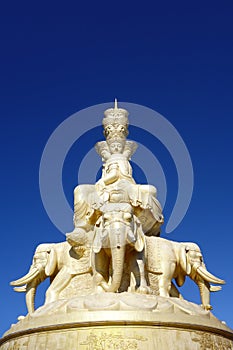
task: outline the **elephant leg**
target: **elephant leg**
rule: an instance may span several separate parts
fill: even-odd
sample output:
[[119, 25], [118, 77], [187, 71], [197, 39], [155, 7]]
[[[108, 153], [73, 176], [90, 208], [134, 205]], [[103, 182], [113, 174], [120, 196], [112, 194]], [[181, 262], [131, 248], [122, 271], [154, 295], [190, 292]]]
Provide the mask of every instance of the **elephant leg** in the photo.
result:
[[55, 301], [59, 299], [59, 295], [64, 288], [68, 285], [72, 278], [73, 277], [69, 272], [67, 268], [63, 267], [58, 273], [52, 282], [49, 288], [47, 289], [46, 294], [45, 305], [51, 302]]
[[147, 283], [147, 281], [145, 275], [145, 266], [144, 262], [143, 253], [139, 253], [135, 251], [133, 251], [130, 255], [129, 259], [130, 271], [132, 271], [134, 275], [135, 279], [135, 288], [136, 292], [144, 294], [148, 294], [150, 293], [150, 289]]
[[158, 276], [159, 295], [165, 297], [170, 297], [170, 294], [172, 286], [172, 278], [174, 274], [176, 267], [176, 262], [168, 261], [166, 262], [168, 263], [163, 265], [165, 266], [161, 266], [161, 270], [164, 272]]
[[158, 297], [159, 293], [159, 287], [158, 283], [159, 279], [159, 275], [158, 273], [150, 272], [147, 271], [147, 276], [146, 274], [147, 280], [147, 282], [150, 287], [150, 294], [157, 295]]
[[150, 293], [150, 289], [147, 283], [145, 276], [145, 268], [144, 261], [142, 259], [138, 259], [137, 262], [139, 268], [140, 284], [136, 289], [137, 292], [144, 294], [148, 294]]
[[172, 281], [171, 283], [170, 296], [173, 297], [180, 298], [178, 299], [183, 299], [182, 295], [181, 294], [174, 283]]
[[162, 275], [160, 275], [158, 279], [159, 279], [158, 283], [159, 287], [159, 295], [164, 297], [168, 297], [170, 296], [171, 284], [171, 280], [167, 279], [166, 276]]
[[104, 285], [108, 285], [109, 275], [109, 267], [110, 259], [109, 257], [103, 249], [101, 249], [100, 252], [95, 254], [94, 259], [94, 271], [95, 269], [94, 278], [94, 288], [95, 286], [97, 293], [98, 291], [102, 291], [105, 289], [101, 287]]

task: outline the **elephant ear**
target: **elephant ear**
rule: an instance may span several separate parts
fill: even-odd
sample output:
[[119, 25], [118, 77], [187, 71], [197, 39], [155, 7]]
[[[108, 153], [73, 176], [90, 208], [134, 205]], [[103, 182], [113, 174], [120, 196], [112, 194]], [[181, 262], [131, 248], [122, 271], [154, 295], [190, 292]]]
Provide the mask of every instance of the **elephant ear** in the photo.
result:
[[185, 274], [190, 275], [191, 271], [191, 265], [189, 261], [188, 256], [189, 248], [184, 245], [181, 245], [179, 253], [180, 253], [179, 255], [180, 265], [182, 270]]
[[135, 250], [139, 252], [140, 252], [144, 249], [145, 245], [145, 237], [142, 228], [142, 226], [139, 220], [135, 217], [135, 223], [134, 227], [136, 234]]
[[103, 227], [103, 219], [101, 218], [99, 218], [96, 224], [94, 231], [93, 248], [93, 252], [96, 253], [100, 252], [101, 248], [105, 248], [109, 247], [108, 234], [108, 230], [105, 230]]
[[57, 263], [57, 256], [56, 252], [54, 248], [53, 247], [49, 253], [47, 263], [45, 267], [45, 274], [48, 276], [52, 276], [54, 273], [56, 269]]
[[100, 252], [100, 251], [102, 247], [100, 236], [101, 235], [97, 233], [99, 232], [95, 232], [95, 234], [93, 242], [93, 252], [96, 253]]

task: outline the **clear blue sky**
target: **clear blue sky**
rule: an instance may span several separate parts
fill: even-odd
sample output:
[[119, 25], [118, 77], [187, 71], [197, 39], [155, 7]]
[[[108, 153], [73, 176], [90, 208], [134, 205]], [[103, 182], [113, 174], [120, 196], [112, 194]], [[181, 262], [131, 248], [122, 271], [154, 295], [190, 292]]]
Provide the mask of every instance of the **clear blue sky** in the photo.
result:
[[[144, 105], [161, 113], [172, 123], [182, 136], [189, 150], [193, 162], [195, 181], [193, 197], [187, 214], [181, 224], [168, 238], [180, 241], [195, 241], [201, 246], [208, 269], [227, 282], [222, 291], [211, 296], [215, 315], [233, 328], [232, 295], [233, 291], [232, 272], [233, 219], [232, 190], [233, 168], [232, 164], [233, 60], [233, 1], [197, 1], [193, 2], [181, 1], [116, 2], [102, 1], [87, 3], [72, 1], [62, 2], [10, 2], [2, 5], [0, 18], [1, 52], [0, 59], [1, 95], [1, 243], [3, 251], [0, 256], [1, 276], [1, 312], [0, 331], [1, 335], [19, 316], [26, 313], [24, 294], [14, 293], [8, 282], [22, 276], [29, 267], [34, 249], [40, 242], [58, 242], [65, 238], [48, 219], [40, 198], [38, 177], [41, 154], [49, 136], [64, 119], [81, 109], [97, 104], [111, 101], [117, 96], [119, 100]], [[175, 171], [170, 159], [162, 151], [158, 155], [168, 178], [168, 202], [164, 209], [165, 217], [169, 216], [174, 199], [177, 183]], [[71, 203], [77, 167], [70, 156], [70, 179], [65, 169], [64, 188]], [[187, 283], [182, 292], [186, 298], [199, 303], [197, 286]], [[37, 303], [41, 304], [44, 291], [40, 288]]]

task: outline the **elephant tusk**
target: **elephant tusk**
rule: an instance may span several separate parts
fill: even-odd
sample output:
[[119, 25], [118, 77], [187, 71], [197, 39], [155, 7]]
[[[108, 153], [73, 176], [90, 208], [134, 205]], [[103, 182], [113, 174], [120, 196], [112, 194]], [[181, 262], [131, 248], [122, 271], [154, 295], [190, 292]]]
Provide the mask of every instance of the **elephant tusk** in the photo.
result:
[[26, 284], [30, 282], [35, 278], [37, 277], [40, 272], [39, 268], [33, 267], [26, 275], [19, 279], [14, 281], [10, 282], [10, 285], [15, 286], [20, 286]]
[[192, 269], [193, 271], [197, 271], [197, 270], [200, 266], [200, 264], [196, 262], [194, 264], [193, 262]]
[[14, 291], [19, 292], [26, 292], [26, 285], [24, 285], [20, 287], [14, 287]]
[[210, 292], [214, 292], [219, 291], [223, 288], [220, 286], [216, 286], [210, 285]]
[[217, 284], [225, 284], [225, 281], [218, 278], [213, 275], [204, 268], [204, 267], [201, 266], [197, 268], [197, 272], [205, 281]]

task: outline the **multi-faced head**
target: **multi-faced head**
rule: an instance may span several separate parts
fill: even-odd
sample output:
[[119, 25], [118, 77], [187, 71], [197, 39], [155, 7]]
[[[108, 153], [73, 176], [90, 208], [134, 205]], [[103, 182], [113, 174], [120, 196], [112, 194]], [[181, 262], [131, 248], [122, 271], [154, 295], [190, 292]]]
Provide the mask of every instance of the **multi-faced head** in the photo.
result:
[[112, 141], [108, 143], [109, 145], [109, 149], [111, 154], [122, 154], [124, 150], [125, 144], [125, 140], [117, 139], [113, 139], [115, 140], [110, 140]]

